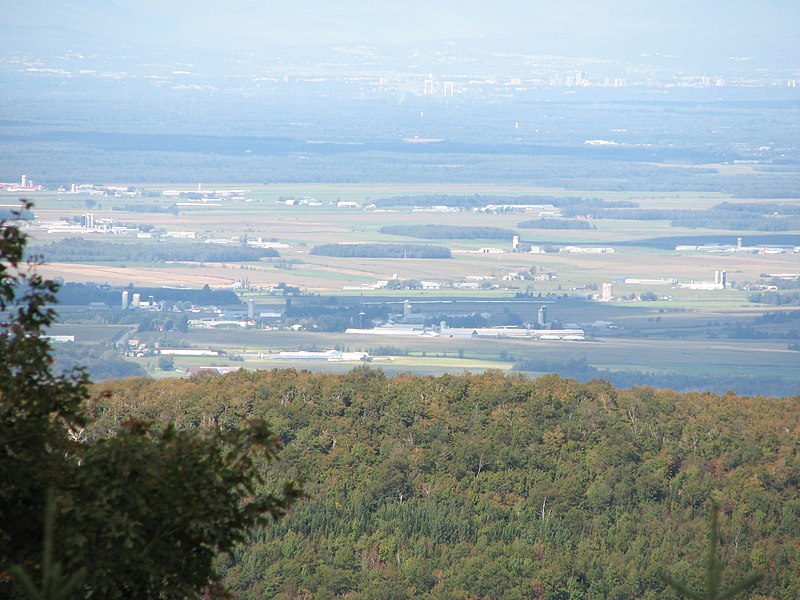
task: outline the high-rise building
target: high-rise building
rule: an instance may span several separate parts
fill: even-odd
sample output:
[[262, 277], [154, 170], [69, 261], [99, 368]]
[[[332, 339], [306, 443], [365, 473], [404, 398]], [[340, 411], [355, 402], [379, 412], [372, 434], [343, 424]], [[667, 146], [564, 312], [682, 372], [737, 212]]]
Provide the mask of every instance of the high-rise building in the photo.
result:
[[433, 83], [432, 74], [424, 81], [424, 95], [433, 95], [434, 91]]

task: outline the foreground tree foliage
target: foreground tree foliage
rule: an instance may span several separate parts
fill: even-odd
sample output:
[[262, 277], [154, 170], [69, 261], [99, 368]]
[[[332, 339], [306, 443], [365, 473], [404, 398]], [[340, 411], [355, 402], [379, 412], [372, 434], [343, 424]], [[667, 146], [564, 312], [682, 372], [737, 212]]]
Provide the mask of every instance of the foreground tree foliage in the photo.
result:
[[[367, 367], [340, 376], [292, 370], [245, 372], [181, 380], [108, 382], [95, 387], [94, 424], [89, 436], [101, 435], [132, 415], [171, 422], [181, 431], [212, 419], [227, 428], [254, 414], [273, 424], [284, 445], [280, 467], [302, 473], [310, 496], [284, 519], [258, 528], [219, 565], [236, 598], [541, 598], [560, 600], [584, 598], [655, 599], [680, 597], [661, 579], [665, 571], [689, 589], [704, 589], [708, 514], [713, 503], [720, 504], [718, 558], [724, 567], [718, 589], [729, 589], [754, 570], [765, 574], [761, 583], [737, 597], [786, 599], [800, 597], [800, 461], [800, 398], [773, 398], [676, 392], [643, 387], [622, 391], [598, 380], [582, 384], [550, 375], [535, 380], [499, 373], [437, 377], [389, 376]], [[275, 465], [264, 465], [269, 477], [278, 475]]]
[[[87, 437], [87, 426], [91, 426], [88, 380], [81, 370], [58, 376], [51, 371], [51, 349], [43, 334], [56, 316], [51, 308], [58, 285], [41, 278], [24, 258], [26, 237], [15, 225], [0, 222], [0, 484], [0, 598], [22, 597], [30, 589], [59, 591], [52, 573], [63, 574], [76, 590], [68, 597], [129, 598], [185, 597], [199, 594], [218, 595], [222, 592], [212, 562], [217, 553], [230, 550], [251, 527], [283, 514], [300, 493], [291, 481], [278, 491], [264, 478], [263, 465], [276, 458], [278, 440], [260, 419], [241, 420], [227, 428], [210, 421], [203, 427], [187, 430], [138, 418], [121, 420], [106, 434]], [[45, 535], [45, 514], [50, 514], [52, 535]]]

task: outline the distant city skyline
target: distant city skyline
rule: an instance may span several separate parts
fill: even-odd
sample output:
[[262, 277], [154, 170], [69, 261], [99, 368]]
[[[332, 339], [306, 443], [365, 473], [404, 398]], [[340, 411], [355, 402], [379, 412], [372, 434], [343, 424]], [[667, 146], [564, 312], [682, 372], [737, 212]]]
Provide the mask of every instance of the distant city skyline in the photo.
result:
[[[449, 0], [434, 2], [283, 0], [235, 0], [223, 3], [141, 0], [31, 0], [8, 5], [0, 13], [0, 142], [5, 149], [0, 175], [15, 182], [22, 172], [38, 183], [68, 185], [76, 181], [152, 180], [169, 181], [215, 180], [234, 181], [344, 179], [485, 180], [498, 176], [525, 182], [535, 176], [556, 186], [577, 186], [577, 175], [556, 176], [565, 156], [585, 166], [593, 183], [599, 159], [636, 165], [625, 169], [650, 185], [664, 174], [644, 165], [655, 162], [792, 161], [798, 156], [800, 56], [800, 3], [793, 1], [669, 2], [564, 0], [560, 2]], [[776, 188], [797, 189], [787, 173]], [[477, 155], [491, 157], [491, 164], [467, 159]], [[147, 157], [154, 152], [169, 154], [154, 161]]]
[[738, 61], [748, 61], [756, 68], [800, 68], [800, 3], [786, 0], [775, 0], [758, 3], [739, 1], [694, 2], [686, 0], [666, 2], [564, 0], [560, 2], [482, 1], [477, 0], [428, 2], [409, 0], [405, 2], [378, 0], [367, 4], [354, 0], [344, 0], [335, 4], [314, 0], [260, 2], [246, 0], [209, 4], [178, 0], [159, 2], [152, 0], [34, 0], [6, 5], [0, 16], [5, 38], [0, 43], [0, 55], [15, 52], [50, 53], [70, 50], [111, 54], [165, 51], [184, 52], [196, 63], [214, 62], [240, 52], [266, 53], [294, 48], [299, 58], [325, 46], [372, 45], [378, 55], [406, 56], [412, 48], [453, 52], [454, 59], [477, 50], [530, 55], [558, 55], [631, 60], [645, 57], [678, 69], [720, 69]]

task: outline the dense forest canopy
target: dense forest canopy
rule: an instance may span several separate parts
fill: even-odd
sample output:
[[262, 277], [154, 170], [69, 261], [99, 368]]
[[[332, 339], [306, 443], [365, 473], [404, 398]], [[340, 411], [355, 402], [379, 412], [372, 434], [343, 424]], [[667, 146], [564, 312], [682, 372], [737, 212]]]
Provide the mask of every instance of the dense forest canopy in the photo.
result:
[[375, 369], [359, 368], [343, 376], [292, 370], [248, 372], [158, 382], [136, 379], [106, 383], [95, 388], [95, 435], [103, 435], [129, 416], [141, 416], [188, 430], [206, 422], [227, 429], [250, 415], [268, 419], [284, 443], [280, 464], [267, 466], [269, 475], [302, 474], [310, 497], [278, 523], [256, 529], [229, 557], [220, 560], [227, 583], [239, 598], [353, 597], [364, 598], [677, 598], [658, 577], [665, 569], [695, 589], [702, 588], [706, 520], [711, 502], [720, 502], [724, 580], [728, 583], [755, 569], [767, 574], [751, 598], [800, 597], [800, 577], [796, 568], [800, 549], [800, 465], [796, 440], [800, 425], [800, 400], [677, 392], [647, 388], [621, 391], [598, 379], [584, 384], [550, 375], [534, 380], [493, 371], [480, 375], [390, 378]]

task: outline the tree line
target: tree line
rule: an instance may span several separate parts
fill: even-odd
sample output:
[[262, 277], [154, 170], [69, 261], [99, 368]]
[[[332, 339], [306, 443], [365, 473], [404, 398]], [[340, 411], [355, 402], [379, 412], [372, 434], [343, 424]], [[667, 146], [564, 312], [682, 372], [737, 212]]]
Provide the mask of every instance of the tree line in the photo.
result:
[[354, 258], [412, 258], [439, 259], [452, 257], [449, 247], [419, 244], [381, 243], [349, 244], [343, 243], [341, 244], [323, 244], [312, 247], [310, 254], [314, 255], [335, 257]]
[[800, 292], [761, 291], [752, 293], [748, 295], [748, 301], [758, 303], [780, 306], [793, 306], [800, 305]]
[[21, 207], [19, 208], [14, 208], [0, 207], [0, 221], [32, 220], [34, 219], [34, 215], [32, 211], [26, 208]]
[[512, 196], [494, 195], [441, 195], [419, 194], [421, 195], [397, 196], [378, 199], [373, 202], [378, 207], [409, 207], [420, 206], [424, 207], [445, 206], [466, 209], [479, 208], [490, 204], [505, 205], [547, 204], [558, 207], [576, 214], [580, 214], [590, 209], [605, 208], [635, 208], [639, 204], [629, 201], [611, 201], [598, 198], [568, 197], [560, 197], [533, 195]]
[[495, 239], [510, 240], [515, 234], [514, 230], [502, 228], [475, 226], [458, 226], [440, 225], [421, 224], [417, 225], [402, 225], [384, 226], [378, 231], [383, 234], [396, 235], [426, 239]]
[[[643, 220], [669, 220], [674, 227], [721, 229], [748, 231], [792, 231], [800, 229], [800, 212], [796, 206], [784, 203], [736, 203], [724, 202], [702, 210], [686, 209], [657, 209], [598, 207], [591, 211], [592, 218], [599, 219]], [[580, 214], [570, 211], [569, 215]]]
[[280, 256], [276, 250], [271, 248], [255, 248], [242, 245], [222, 245], [199, 243], [174, 243], [170, 242], [148, 243], [120, 243], [100, 241], [91, 241], [81, 238], [71, 237], [55, 242], [34, 247], [33, 251], [40, 255], [48, 262], [136, 262], [157, 263], [171, 261], [212, 262], [249, 262]]
[[[794, 380], [771, 376], [758, 376], [745, 373], [730, 375], [690, 374], [667, 371], [614, 370], [596, 368], [584, 358], [567, 361], [553, 361], [538, 359], [530, 359], [518, 360], [514, 362], [513, 370], [526, 373], [554, 373], [586, 382], [597, 378], [601, 378], [620, 388], [628, 389], [637, 386], [651, 386], [672, 389], [683, 392], [706, 390], [722, 394], [732, 389], [741, 394], [762, 394], [780, 396], [790, 396], [796, 393], [797, 385]], [[753, 329], [740, 326], [728, 329], [726, 333], [728, 338], [747, 337], [747, 332]], [[778, 337], [765, 334], [764, 337]], [[780, 339], [794, 339], [785, 336]]]
[[58, 303], [66, 305], [87, 305], [93, 302], [101, 302], [111, 307], [120, 306], [121, 300], [121, 293], [125, 290], [129, 291], [129, 302], [134, 292], [139, 294], [143, 300], [147, 300], [152, 295], [156, 301], [165, 301], [178, 304], [182, 302], [200, 305], [237, 305], [242, 303], [239, 298], [231, 289], [212, 289], [207, 285], [196, 289], [160, 287], [124, 287], [75, 282], [65, 282], [59, 288], [57, 295]]
[[143, 213], [170, 213], [177, 216], [179, 208], [176, 203], [164, 204], [166, 203], [149, 202], [137, 202], [135, 203], [130, 203], [114, 205], [112, 207], [112, 211], [117, 211]]
[[540, 219], [528, 220], [518, 223], [517, 227], [524, 229], [565, 229], [588, 230], [594, 228], [589, 222], [583, 219], [564, 219], [542, 218]]
[[56, 344], [53, 348], [53, 370], [57, 373], [69, 373], [75, 365], [85, 365], [87, 373], [92, 381], [98, 382], [113, 379], [120, 379], [128, 377], [143, 377], [147, 375], [146, 371], [138, 364], [124, 359], [114, 347], [95, 344], [84, 344], [72, 342]]

